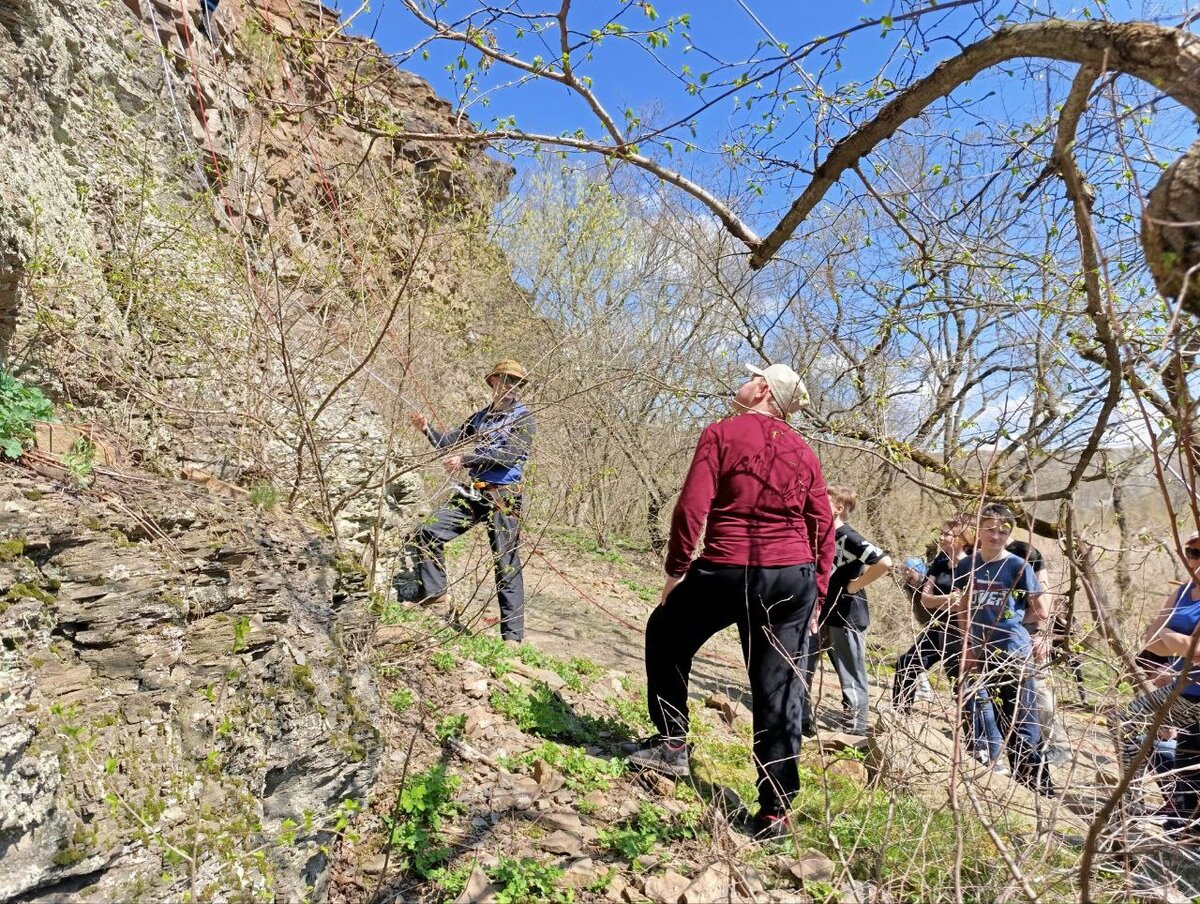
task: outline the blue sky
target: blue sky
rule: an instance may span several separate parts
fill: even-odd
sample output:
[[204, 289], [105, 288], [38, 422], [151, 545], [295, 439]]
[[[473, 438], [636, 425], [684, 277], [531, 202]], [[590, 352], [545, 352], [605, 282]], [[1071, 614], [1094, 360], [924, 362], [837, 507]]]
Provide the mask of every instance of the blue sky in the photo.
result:
[[[658, 24], [690, 10], [690, 42], [677, 32], [657, 57], [627, 42], [607, 41], [593, 61], [576, 63], [577, 73], [591, 76], [601, 101], [617, 117], [627, 108], [653, 122], [673, 121], [696, 105], [674, 75], [685, 62], [697, 73], [711, 67], [701, 50], [728, 60], [748, 56], [766, 36], [745, 7], [749, 7], [776, 38], [794, 47], [815, 36], [832, 33], [904, 8], [887, 0], [784, 1], [712, 0], [702, 4], [658, 4]], [[1074, 66], [1036, 67], [1008, 66], [1008, 71], [987, 73], [955, 93], [953, 100], [910, 129], [929, 156], [923, 164], [953, 167], [948, 148], [968, 136], [973, 147], [971, 164], [956, 171], [951, 188], [932, 187], [939, 200], [957, 190], [967, 197], [1007, 171], [1007, 156], [1027, 135], [1006, 134], [1006, 127], [1049, 116], [1065, 95]], [[901, 85], [958, 51], [955, 43], [944, 38], [956, 30], [943, 21], [928, 47], [902, 47], [899, 27], [882, 36], [877, 25], [850, 38], [836, 70], [819, 53], [804, 60], [803, 69], [827, 93], [884, 71]], [[467, 115], [485, 128], [496, 118], [514, 115], [520, 128], [556, 135], [583, 127], [590, 136], [600, 135], [595, 119], [580, 99], [558, 85], [535, 81], [495, 93], [489, 106], [471, 105]], [[784, 163], [747, 219], [760, 233], [774, 225], [777, 213], [809, 178], [805, 173], [787, 171], [786, 162], [812, 163], [812, 118], [817, 107], [809, 91], [787, 115], [796, 132], [780, 140], [778, 156]], [[1041, 10], [1079, 19], [1085, 10], [1098, 17], [1101, 6], [1116, 20], [1148, 18], [1175, 25], [1180, 10], [1196, 7], [1196, 0], [1076, 0], [1029, 0]], [[355, 32], [373, 35], [386, 52], [402, 55], [426, 37], [427, 32], [397, 0], [376, 0], [373, 9], [355, 22]], [[1112, 154], [1107, 135], [1089, 136], [1085, 128], [1079, 151], [1099, 192], [1098, 211], [1108, 217], [1131, 209], [1104, 156]], [[702, 153], [665, 162], [701, 170], [698, 180], [718, 194], [735, 195], [754, 174], [749, 168], [734, 169], [720, 156]], [[418, 54], [397, 59], [400, 65], [426, 78], [443, 97], [456, 98], [454, 74], [445, 72], [460, 47], [442, 42], [429, 45], [429, 60]], [[888, 286], [902, 280], [903, 240], [887, 223], [876, 220], [878, 256], [862, 255], [864, 264]], [[1031, 199], [1029, 219], [1016, 221], [1002, 237], [1016, 251], [1035, 251], [1044, 240], [1045, 223], [1035, 206], [1061, 190], [1053, 180]], [[696, 145], [717, 148], [734, 126], [747, 123], [746, 114], [725, 103], [710, 109], [697, 123]], [[576, 27], [585, 31], [605, 21], [594, 17], [632, 6], [619, 0], [575, 0]], [[1136, 223], [1101, 223], [1113, 255], [1124, 240], [1135, 260]], [[530, 35], [517, 42], [502, 34], [501, 46], [515, 48], [526, 60], [536, 53], [553, 60], [557, 48]], [[1019, 181], [988, 193], [997, 210], [1011, 210], [1025, 182]], [[851, 176], [825, 199], [833, 207], [862, 188]], [[1006, 278], [1014, 289], [1036, 281], [1036, 262]], [[633, 29], [650, 23], [635, 3], [620, 21]], [[487, 76], [492, 85], [511, 79], [512, 70], [496, 65]], [[995, 11], [1017, 5], [1015, 0], [990, 0], [979, 5]], [[453, 12], [474, 9], [470, 0], [449, 0], [445, 7]], [[966, 23], [965, 11], [947, 12], [949, 25]], [[1062, 223], [1058, 244], [1071, 245], [1068, 223]], [[888, 148], [863, 165], [889, 161]], [[545, 0], [531, 9], [557, 9], [558, 1]], [[795, 85], [803, 76], [787, 71], [785, 85]], [[807, 237], [800, 234], [789, 247], [802, 250]], [[1184, 127], [1189, 142], [1195, 134], [1190, 116]], [[1020, 329], [1039, 329], [1033, 314]], [[1157, 169], [1154, 161], [1145, 161], [1147, 174]], [[980, 32], [958, 36], [968, 43]], [[844, 134], [846, 125], [838, 125], [832, 134]], [[526, 167], [528, 156], [513, 161]]]
[[[660, 103], [675, 87], [645, 52], [613, 41], [591, 62], [578, 65], [579, 73], [592, 76], [603, 101], [612, 109], [641, 108]], [[748, 52], [766, 36], [736, 0], [715, 3], [658, 5], [658, 24], [673, 15], [692, 13], [689, 31], [694, 45], [731, 57]], [[568, 125], [588, 122], [585, 106], [569, 90], [552, 84], [533, 84], [507, 91], [487, 109], [475, 108], [477, 122], [489, 116], [516, 113], [520, 125], [535, 131], [558, 132]], [[844, 28], [856, 20], [855, 0], [834, 0], [824, 3], [802, 0], [794, 3], [769, 3], [760, 11], [746, 4], [780, 41], [795, 40]], [[370, 13], [356, 21], [356, 33], [371, 33], [386, 52], [399, 53], [413, 47], [427, 32], [396, 0], [379, 0]], [[429, 61], [414, 55], [404, 66], [426, 78], [444, 96], [451, 96], [455, 88], [444, 68], [458, 51], [444, 44], [431, 46]], [[672, 35], [663, 56], [677, 66], [689, 61], [698, 72], [705, 67], [702, 57], [685, 54], [682, 34]], [[625, 4], [587, 0], [573, 9], [571, 21], [580, 20], [581, 27], [597, 18], [585, 16], [589, 5], [613, 12]], [[529, 55], [540, 52], [551, 59], [556, 49], [547, 44], [540, 50], [537, 38], [528, 37], [513, 46]], [[620, 20], [631, 27], [641, 27], [651, 22], [641, 11], [633, 10]], [[862, 16], [887, 12], [881, 3], [862, 3]], [[471, 5], [459, 3], [456, 7], [466, 9]]]
[[[651, 21], [641, 3], [624, 0], [576, 0], [569, 21], [585, 34], [619, 13], [617, 21], [631, 29], [662, 27], [669, 19], [690, 13], [689, 23], [669, 36], [667, 47], [651, 53], [643, 41], [607, 39], [591, 61], [575, 60], [577, 74], [592, 77], [596, 95], [619, 123], [626, 110], [655, 126], [671, 122], [695, 109], [699, 98], [686, 94], [679, 78], [681, 67], [690, 66], [693, 76], [711, 69], [708, 97], [723, 78], [712, 57], [730, 61], [747, 58], [770, 35], [794, 48], [816, 36], [836, 33], [864, 21], [899, 14], [907, 7], [892, 0], [770, 0], [711, 0], [701, 3], [661, 0]], [[957, 50], [944, 36], [956, 33], [968, 42], [980, 32], [968, 30], [977, 7], [996, 13], [1016, 7], [1016, 0], [989, 0], [968, 8], [942, 12], [923, 21], [942, 37], [925, 46], [904, 46], [900, 24], [885, 35], [876, 25], [850, 36], [835, 68], [823, 50], [803, 60], [804, 75], [785, 69], [778, 85], [795, 87], [806, 77], [829, 93], [854, 82], [867, 82], [881, 71], [901, 85]], [[590, 137], [602, 137], [598, 122], [578, 96], [561, 86], [535, 78], [515, 87], [503, 87], [515, 73], [499, 63], [477, 77], [476, 86], [490, 89], [485, 103], [477, 98], [466, 107], [467, 115], [484, 129], [511, 115], [523, 130], [554, 135], [582, 130]], [[354, 33], [369, 34], [404, 67], [426, 78], [441, 95], [456, 101], [463, 72], [452, 67], [462, 45], [441, 41], [424, 44], [423, 53], [407, 53], [429, 35], [426, 29], [398, 0], [376, 0], [352, 25]], [[761, 101], [752, 114], [726, 100], [699, 115], [693, 132], [686, 126], [671, 133], [672, 156], [663, 147], [642, 146], [648, 154], [686, 172], [698, 167], [710, 186], [714, 169], [728, 184], [712, 186], [719, 193], [734, 193], [754, 176], [750, 173], [729, 174], [728, 160], [714, 153], [735, 127], [752, 123], [769, 104]], [[775, 157], [812, 166], [814, 103], [811, 92], [804, 92], [768, 139]], [[1115, 19], [1144, 18], [1185, 7], [1188, 0], [1077, 0], [1031, 0], [1043, 15], [1050, 11], [1076, 18], [1104, 10]], [[1019, 123], [1032, 95], [1045, 102], [1045, 87], [1009, 81], [976, 108], [979, 114]], [[500, 46], [530, 60], [535, 54], [554, 61], [558, 52], [556, 33], [515, 38], [511, 32], [498, 32]], [[784, 170], [784, 178], [766, 186], [762, 215], [767, 219], [807, 177], [797, 172], [789, 178]], [[469, 0], [447, 0], [438, 14], [448, 23], [478, 7]], [[690, 139], [701, 150], [683, 159], [678, 150]], [[535, 11], [558, 9], [557, 1], [521, 5]], [[472, 69], [480, 54], [468, 51]], [[519, 172], [529, 158], [517, 158]], [[737, 93], [744, 104], [749, 89]], [[973, 85], [958, 93], [971, 96]], [[970, 127], [971, 110], [962, 119]], [[736, 66], [728, 75], [746, 70]]]

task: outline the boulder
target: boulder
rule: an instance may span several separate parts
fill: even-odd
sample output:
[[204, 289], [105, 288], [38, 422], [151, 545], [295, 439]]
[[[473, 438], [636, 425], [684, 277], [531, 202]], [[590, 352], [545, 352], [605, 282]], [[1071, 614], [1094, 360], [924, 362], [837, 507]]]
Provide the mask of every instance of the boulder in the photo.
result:
[[582, 843], [579, 838], [565, 831], [559, 830], [540, 840], [539, 845], [541, 849], [550, 853], [573, 857], [577, 856], [581, 851]]
[[679, 902], [684, 892], [691, 884], [687, 878], [672, 870], [667, 870], [661, 874], [648, 877], [645, 881], [643, 890], [648, 899], [665, 904], [675, 904]]
[[607, 871], [607, 867], [598, 867], [592, 859], [587, 857], [582, 857], [568, 861], [563, 867], [563, 874], [561, 880], [562, 886], [578, 889], [586, 887]]
[[454, 904], [482, 904], [495, 900], [496, 890], [491, 884], [489, 879], [481, 866], [477, 864], [473, 869], [467, 883], [459, 897], [455, 899]]
[[866, 752], [869, 746], [868, 738], [864, 736], [842, 732], [819, 732], [816, 739], [818, 747], [823, 754], [828, 755], [836, 754], [848, 749]]
[[723, 863], [718, 862], [708, 865], [699, 872], [684, 890], [679, 900], [684, 904], [710, 904], [710, 902], [727, 902], [739, 900], [736, 883], [728, 867]]
[[[919, 797], [932, 807], [947, 806], [952, 785], [952, 764], [955, 751], [954, 744], [941, 730], [944, 725], [927, 716], [914, 715], [902, 717], [893, 712], [882, 712], [870, 738], [866, 766], [871, 778], [885, 787]], [[1027, 832], [1035, 830], [1040, 820], [1053, 810], [1059, 822], [1076, 828], [1082, 823], [1064, 807], [1055, 807], [1052, 801], [1043, 799], [1021, 784], [980, 764], [964, 752], [955, 772], [959, 797], [968, 810], [976, 806], [995, 825], [1003, 831]]]
[[543, 683], [553, 690], [562, 689], [566, 684], [565, 680], [555, 672], [530, 666], [520, 660], [510, 660], [511, 672], [524, 677], [532, 681]]
[[717, 710], [726, 724], [733, 726], [739, 721], [748, 724], [752, 721], [752, 714], [748, 707], [739, 701], [733, 701], [727, 694], [720, 692], [713, 692], [705, 701], [705, 707]]
[[797, 887], [803, 887], [806, 882], [830, 882], [834, 876], [835, 864], [828, 857], [816, 850], [810, 848], [798, 856], [795, 861], [787, 864], [785, 868], [786, 874], [793, 880]]
[[565, 778], [544, 760], [539, 759], [534, 762], [533, 777], [543, 792], [547, 794], [551, 794], [561, 789], [565, 783]]
[[866, 786], [870, 779], [866, 764], [859, 760], [838, 758], [826, 763], [824, 771], [828, 774], [840, 776], [847, 779], [855, 785], [861, 788]]

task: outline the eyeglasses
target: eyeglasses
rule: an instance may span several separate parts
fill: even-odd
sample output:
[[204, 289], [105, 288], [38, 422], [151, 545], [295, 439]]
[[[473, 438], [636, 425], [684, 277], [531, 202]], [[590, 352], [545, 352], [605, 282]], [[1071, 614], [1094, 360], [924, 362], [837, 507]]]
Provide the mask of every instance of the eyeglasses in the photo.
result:
[[1200, 560], [1200, 548], [1192, 547], [1189, 546], [1184, 548], [1183, 552], [1185, 557], [1190, 560]]

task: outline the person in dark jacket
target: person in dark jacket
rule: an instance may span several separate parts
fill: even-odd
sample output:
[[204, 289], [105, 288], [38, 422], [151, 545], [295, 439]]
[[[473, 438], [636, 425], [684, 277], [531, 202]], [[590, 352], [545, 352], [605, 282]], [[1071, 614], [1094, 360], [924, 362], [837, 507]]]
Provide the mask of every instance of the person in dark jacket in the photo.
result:
[[[805, 690], [800, 658], [817, 599], [827, 591], [834, 551], [833, 518], [820, 463], [809, 445], [785, 420], [807, 402], [809, 396], [798, 375], [788, 366], [776, 363], [754, 374], [734, 395], [736, 414], [704, 428], [674, 511], [665, 564], [667, 576], [661, 600], [647, 623], [645, 655], [649, 714], [659, 734], [629, 756], [633, 766], [682, 777], [691, 772], [686, 739], [689, 727], [687, 692], [692, 660], [706, 640], [729, 625], [737, 625], [750, 681], [759, 809], [754, 830], [765, 837], [780, 837], [788, 832], [787, 813], [799, 786], [798, 756]], [[692, 561], [703, 531], [703, 555]]]
[[516, 360], [502, 359], [484, 377], [493, 393], [493, 401], [456, 429], [443, 432], [434, 429], [421, 413], [410, 414], [411, 424], [423, 432], [435, 448], [453, 452], [442, 461], [448, 475], [466, 471], [468, 479], [455, 487], [455, 495], [420, 528], [414, 539], [414, 555], [420, 588], [419, 603], [436, 604], [446, 597], [445, 544], [481, 521], [486, 521], [489, 540], [495, 559], [495, 575], [500, 613], [500, 633], [505, 640], [520, 642], [524, 635], [524, 596], [519, 544], [519, 531], [522, 502], [521, 483], [535, 433], [535, 420], [529, 409], [517, 399], [517, 391], [526, 383], [527, 373]]
[[826, 651], [838, 677], [842, 693], [843, 712], [841, 728], [851, 734], [866, 735], [868, 731], [869, 686], [867, 671], [866, 633], [869, 626], [869, 613], [866, 588], [891, 569], [892, 562], [889, 556], [843, 520], [856, 509], [857, 494], [852, 486], [835, 485], [828, 488], [835, 527], [835, 557], [827, 597], [821, 609], [819, 632], [808, 637], [804, 666], [808, 693], [805, 722], [811, 727], [813, 709], [811, 691], [821, 649]]

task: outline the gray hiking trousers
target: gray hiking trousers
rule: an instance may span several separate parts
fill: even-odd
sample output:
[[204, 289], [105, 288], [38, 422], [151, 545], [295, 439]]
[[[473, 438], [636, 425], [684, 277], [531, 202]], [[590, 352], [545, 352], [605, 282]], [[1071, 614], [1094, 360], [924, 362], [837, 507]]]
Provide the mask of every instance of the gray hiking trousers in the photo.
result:
[[804, 663], [808, 689], [805, 722], [806, 728], [813, 726], [815, 716], [813, 696], [811, 690], [821, 650], [825, 650], [836, 673], [841, 687], [845, 730], [854, 734], [867, 734], [869, 693], [866, 662], [866, 632], [845, 626], [831, 624], [824, 627], [818, 635], [809, 635]]
[[476, 500], [457, 494], [435, 513], [417, 533], [413, 541], [417, 575], [421, 586], [419, 598], [425, 600], [438, 598], [446, 594], [446, 575], [444, 559], [444, 544], [486, 519], [489, 542], [494, 556], [495, 576], [500, 613], [500, 633], [503, 638], [520, 641], [524, 634], [524, 595], [519, 544], [520, 517], [522, 498], [520, 493], [498, 489], [485, 492]]

